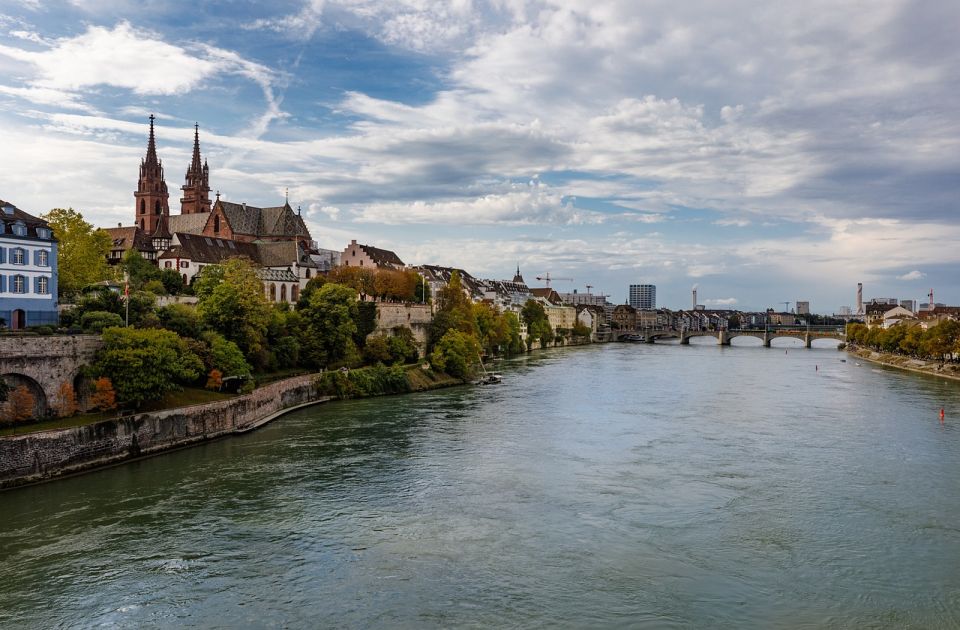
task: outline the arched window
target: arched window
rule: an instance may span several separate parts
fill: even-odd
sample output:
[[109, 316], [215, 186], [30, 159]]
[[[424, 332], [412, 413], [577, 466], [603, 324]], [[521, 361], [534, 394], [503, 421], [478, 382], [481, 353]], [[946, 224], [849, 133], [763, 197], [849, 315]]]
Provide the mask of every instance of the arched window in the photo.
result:
[[145, 229], [145, 224], [144, 219], [141, 218], [140, 222], [140, 226], [141, 230]]
[[272, 283], [271, 282], [270, 289], [270, 301], [275, 303], [276, 299], [276, 285]]
[[280, 291], [280, 301], [282, 302], [286, 302], [287, 300], [287, 294], [286, 285], [282, 283]]
[[296, 302], [299, 298], [299, 286], [296, 284], [294, 284], [291, 289], [291, 301], [292, 301]]
[[214, 217], [214, 232], [219, 234], [220, 230], [220, 219], [219, 215], [218, 215]]
[[188, 281], [187, 274], [183, 274], [182, 276], [184, 285], [188, 284]]
[[161, 215], [161, 203], [159, 199], [155, 203], [155, 214], [159, 215], [160, 213]]
[[305, 275], [306, 279], [310, 279], [311, 277], [311, 271], [308, 267], [305, 271]]
[[141, 199], [140, 204], [140, 213], [141, 215], [146, 213], [145, 200]]

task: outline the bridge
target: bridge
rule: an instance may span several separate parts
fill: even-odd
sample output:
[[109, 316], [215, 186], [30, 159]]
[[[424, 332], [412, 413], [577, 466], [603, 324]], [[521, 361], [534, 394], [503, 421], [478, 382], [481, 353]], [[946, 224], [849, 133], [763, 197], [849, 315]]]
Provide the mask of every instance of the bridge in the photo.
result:
[[694, 331], [668, 328], [622, 330], [618, 332], [617, 339], [623, 341], [653, 343], [657, 340], [678, 339], [681, 345], [689, 345], [691, 337], [715, 337], [720, 345], [731, 345], [731, 341], [738, 337], [752, 337], [760, 339], [765, 347], [770, 347], [773, 340], [779, 338], [793, 338], [802, 341], [806, 348], [811, 348], [814, 340], [821, 339], [830, 339], [844, 342], [846, 338], [844, 330], [833, 326], [819, 326], [799, 328], [780, 327], [763, 329], [703, 330]]
[[35, 417], [43, 417], [48, 414], [58, 397], [61, 386], [66, 383], [72, 385], [77, 397], [81, 399], [81, 367], [93, 362], [95, 353], [103, 345], [99, 335], [51, 336], [12, 335], [0, 337], [0, 377], [6, 381], [11, 390], [22, 385], [26, 386], [35, 399]]

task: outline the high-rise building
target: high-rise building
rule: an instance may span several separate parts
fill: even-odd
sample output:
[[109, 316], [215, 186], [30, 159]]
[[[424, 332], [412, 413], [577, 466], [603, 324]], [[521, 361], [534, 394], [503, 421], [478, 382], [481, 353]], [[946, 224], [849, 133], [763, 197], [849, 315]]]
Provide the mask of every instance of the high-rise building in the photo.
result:
[[907, 299], [905, 300], [900, 300], [900, 306], [912, 312], [917, 312], [917, 304], [916, 300]]
[[638, 285], [629, 285], [629, 297], [628, 301], [629, 305], [636, 309], [647, 310], [654, 310], [656, 307], [656, 286], [648, 284], [640, 284]]
[[796, 307], [795, 312], [799, 315], [809, 315], [810, 313], [809, 301], [801, 301], [797, 300], [796, 303]]

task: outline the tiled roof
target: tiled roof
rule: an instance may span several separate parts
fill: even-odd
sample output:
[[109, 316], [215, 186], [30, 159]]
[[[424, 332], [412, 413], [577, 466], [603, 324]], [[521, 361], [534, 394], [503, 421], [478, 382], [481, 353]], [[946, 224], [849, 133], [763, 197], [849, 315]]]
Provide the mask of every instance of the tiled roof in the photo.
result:
[[304, 267], [317, 267], [316, 263], [312, 260], [308, 253], [303, 250], [297, 240], [289, 241], [261, 242], [257, 243], [260, 252], [261, 264], [265, 267], [286, 267], [295, 263]]
[[300, 236], [307, 238], [310, 236], [305, 224], [300, 216], [294, 212], [288, 204], [278, 207], [261, 208], [245, 204], [239, 204], [222, 201], [218, 201], [229, 224], [234, 233], [259, 237]]
[[378, 266], [386, 266], [403, 267], [404, 263], [394, 252], [367, 245], [358, 245], [373, 261]]
[[163, 253], [160, 258], [164, 259], [181, 258], [195, 263], [210, 264], [215, 264], [234, 257], [245, 257], [258, 264], [260, 263], [259, 250], [255, 244], [186, 233], [176, 233], [175, 238], [178, 244]]
[[202, 233], [210, 214], [209, 212], [191, 214], [171, 215], [169, 218], [169, 228], [172, 233], [181, 233], [202, 234]]
[[37, 237], [36, 228], [41, 227], [49, 227], [46, 221], [21, 210], [11, 203], [0, 200], [0, 234], [13, 234], [12, 227], [14, 223], [19, 221], [26, 225], [28, 236]]
[[262, 281], [283, 282], [297, 282], [299, 281], [296, 275], [289, 269], [275, 269], [261, 268], [256, 271], [258, 276]]
[[147, 234], [137, 226], [124, 226], [113, 228], [103, 228], [111, 237], [111, 250], [125, 250], [136, 249], [140, 251], [152, 251], [153, 247]]
[[449, 283], [451, 275], [455, 270], [459, 273], [462, 286], [473, 296], [478, 296], [482, 295], [484, 291], [479, 280], [464, 270], [462, 269], [438, 266], [434, 265], [422, 265], [416, 268], [429, 281], [441, 282], [445, 284]]

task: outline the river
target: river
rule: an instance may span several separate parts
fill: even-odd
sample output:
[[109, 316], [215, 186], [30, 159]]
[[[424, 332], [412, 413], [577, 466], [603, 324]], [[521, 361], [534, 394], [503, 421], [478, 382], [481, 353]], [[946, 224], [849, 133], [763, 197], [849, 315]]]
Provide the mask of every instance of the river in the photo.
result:
[[615, 344], [544, 352], [503, 363], [504, 384], [315, 406], [286, 416], [259, 431], [69, 479], [0, 493], [0, 627], [336, 627], [359, 628], [499, 627], [772, 628], [958, 628], [960, 615], [960, 384], [856, 362], [834, 349], [718, 347], [706, 339], [688, 346]]

